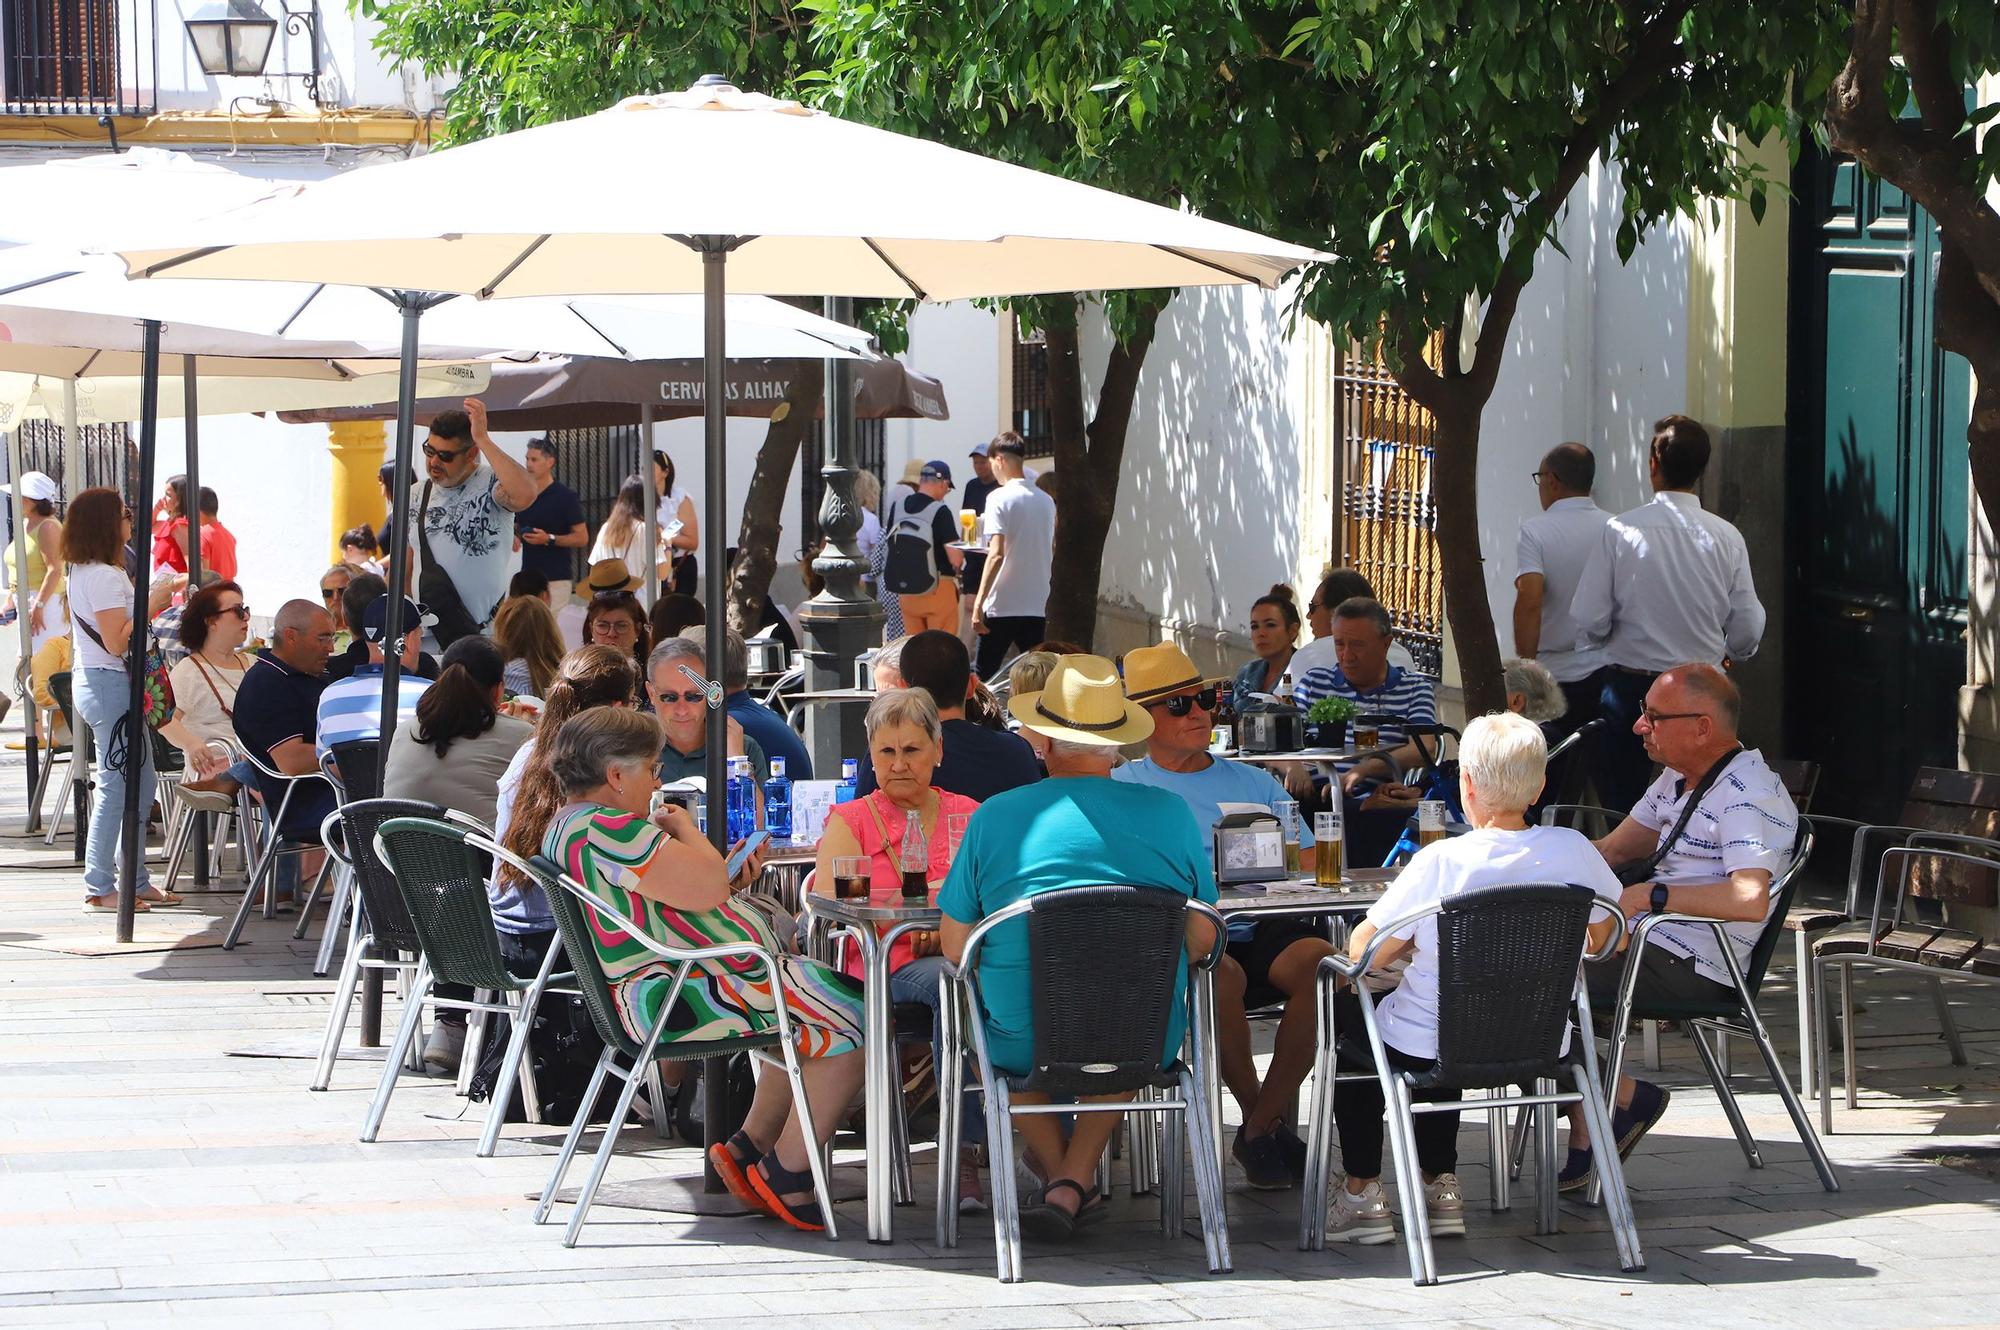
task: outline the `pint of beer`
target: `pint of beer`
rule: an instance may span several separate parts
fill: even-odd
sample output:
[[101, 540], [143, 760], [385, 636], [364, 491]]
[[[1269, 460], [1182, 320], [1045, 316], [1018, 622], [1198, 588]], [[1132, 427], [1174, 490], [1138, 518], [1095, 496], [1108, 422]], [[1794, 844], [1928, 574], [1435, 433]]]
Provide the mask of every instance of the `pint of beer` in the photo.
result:
[[1378, 726], [1372, 721], [1355, 720], [1351, 722], [1354, 748], [1356, 752], [1364, 752], [1378, 748], [1380, 739]]
[[1275, 801], [1273, 807], [1279, 822], [1284, 840], [1286, 873], [1296, 878], [1301, 872], [1301, 858], [1300, 841], [1301, 819], [1298, 801], [1289, 799]]
[[1342, 862], [1344, 858], [1343, 816], [1336, 798], [1336, 806], [1333, 810], [1316, 812], [1314, 822], [1316, 863], [1315, 880], [1320, 887], [1339, 887], [1342, 883]]
[[1445, 826], [1446, 806], [1443, 800], [1424, 800], [1418, 804], [1418, 846], [1426, 846], [1445, 838]]
[[970, 508], [965, 508], [960, 510], [958, 515], [963, 534], [963, 541], [968, 544], [974, 542], [979, 515], [976, 511]]

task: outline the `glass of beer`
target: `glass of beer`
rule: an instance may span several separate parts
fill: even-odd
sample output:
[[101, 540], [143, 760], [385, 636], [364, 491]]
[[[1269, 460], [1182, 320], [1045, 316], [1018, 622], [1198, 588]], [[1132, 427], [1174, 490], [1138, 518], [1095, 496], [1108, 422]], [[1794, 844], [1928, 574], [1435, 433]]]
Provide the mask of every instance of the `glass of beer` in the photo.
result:
[[964, 542], [970, 544], [974, 542], [979, 516], [977, 512], [970, 508], [962, 508], [958, 515]]
[[1300, 809], [1297, 800], [1281, 799], [1273, 803], [1273, 810], [1280, 824], [1285, 846], [1285, 862], [1287, 875], [1295, 877], [1301, 873], [1300, 831], [1301, 825]]
[[1336, 888], [1342, 886], [1342, 871], [1344, 856], [1344, 828], [1342, 811], [1337, 807], [1331, 810], [1314, 813], [1314, 825], [1316, 862], [1315, 881], [1318, 886]]
[[1354, 747], [1356, 751], [1367, 751], [1379, 747], [1380, 738], [1378, 726], [1373, 720], [1362, 720], [1358, 718], [1350, 722], [1354, 739]]
[[1420, 847], [1427, 846], [1445, 838], [1446, 804], [1441, 800], [1424, 800], [1418, 804], [1418, 842]]
[[833, 859], [834, 879], [834, 893], [836, 898], [844, 900], [866, 900], [870, 894], [871, 877], [868, 858], [864, 856], [841, 856]]

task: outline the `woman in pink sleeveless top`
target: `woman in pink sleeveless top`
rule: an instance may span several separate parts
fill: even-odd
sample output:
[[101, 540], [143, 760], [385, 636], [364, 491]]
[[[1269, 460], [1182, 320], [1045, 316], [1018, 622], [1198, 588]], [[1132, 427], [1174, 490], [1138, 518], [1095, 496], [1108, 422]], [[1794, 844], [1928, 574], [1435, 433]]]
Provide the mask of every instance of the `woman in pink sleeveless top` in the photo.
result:
[[[953, 818], [971, 815], [978, 802], [930, 784], [942, 752], [941, 722], [933, 699], [921, 688], [883, 691], [871, 705], [866, 720], [868, 755], [879, 788], [867, 797], [833, 807], [818, 847], [814, 891], [832, 896], [836, 858], [867, 856], [872, 896], [878, 899], [900, 896], [902, 852], [910, 813], [916, 812], [926, 842], [926, 876], [933, 889], [946, 877], [955, 847], [951, 833]], [[941, 1032], [940, 977], [944, 964], [934, 930], [905, 934], [891, 950], [892, 1003], [921, 1003], [932, 1010], [934, 1057]], [[974, 1147], [983, 1142], [983, 1109], [969, 1096], [964, 1115], [966, 1143], [959, 1162], [959, 1201], [961, 1210], [984, 1208]], [[843, 967], [850, 976], [860, 978], [860, 958], [850, 952]]]

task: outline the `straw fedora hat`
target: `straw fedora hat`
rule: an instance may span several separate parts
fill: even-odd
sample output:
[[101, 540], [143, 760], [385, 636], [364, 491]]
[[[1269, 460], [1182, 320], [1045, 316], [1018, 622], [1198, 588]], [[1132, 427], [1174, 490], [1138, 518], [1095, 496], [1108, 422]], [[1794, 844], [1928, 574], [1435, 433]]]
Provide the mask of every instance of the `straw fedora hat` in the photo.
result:
[[1185, 690], [1223, 682], [1220, 678], [1204, 678], [1184, 651], [1176, 644], [1164, 641], [1158, 645], [1136, 649], [1127, 653], [1124, 661], [1126, 694], [1133, 702], [1144, 704]]
[[898, 483], [907, 485], [914, 489], [921, 484], [921, 472], [923, 464], [919, 459], [912, 458], [907, 463]]
[[623, 591], [635, 591], [641, 584], [641, 579], [631, 575], [627, 565], [622, 559], [613, 558], [599, 561], [590, 565], [586, 579], [577, 586], [578, 597], [585, 600], [596, 594]]
[[1041, 691], [1010, 698], [1009, 711], [1024, 727], [1050, 738], [1107, 747], [1117, 747], [1144, 741], [1154, 732], [1153, 719], [1144, 709], [1128, 701], [1112, 661], [1096, 655], [1066, 655], [1060, 658]]

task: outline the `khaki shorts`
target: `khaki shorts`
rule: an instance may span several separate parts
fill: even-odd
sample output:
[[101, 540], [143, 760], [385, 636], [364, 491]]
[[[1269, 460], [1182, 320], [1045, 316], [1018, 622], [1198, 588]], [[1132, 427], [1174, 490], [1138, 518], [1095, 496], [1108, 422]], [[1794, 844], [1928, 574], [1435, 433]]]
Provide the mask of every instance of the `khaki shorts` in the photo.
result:
[[912, 634], [933, 629], [957, 633], [959, 618], [959, 591], [955, 579], [941, 575], [932, 590], [918, 595], [899, 595], [899, 601], [906, 632]]

